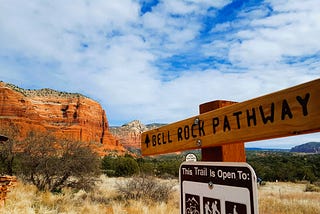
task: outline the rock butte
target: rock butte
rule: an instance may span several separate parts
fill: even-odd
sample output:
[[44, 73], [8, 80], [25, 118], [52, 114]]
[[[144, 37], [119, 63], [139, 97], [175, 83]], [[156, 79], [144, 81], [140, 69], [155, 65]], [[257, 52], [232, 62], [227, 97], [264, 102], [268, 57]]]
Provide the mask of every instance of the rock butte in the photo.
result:
[[146, 125], [142, 124], [139, 120], [134, 120], [130, 122], [123, 125], [119, 127], [110, 127], [110, 131], [112, 135], [116, 137], [119, 143], [123, 145], [126, 149], [130, 150], [140, 150], [141, 146], [141, 136], [142, 132], [161, 127], [161, 126], [165, 124], [156, 124], [158, 123]]
[[139, 121], [135, 120], [133, 121], [123, 125], [120, 127], [110, 127], [110, 131], [125, 148], [130, 149], [140, 149], [141, 143], [141, 133], [148, 130], [148, 128]]
[[49, 131], [59, 139], [65, 139], [87, 143], [94, 142], [94, 149], [102, 156], [107, 154], [111, 151], [116, 151], [124, 154], [126, 150], [109, 131], [109, 127], [106, 114], [99, 103], [80, 94], [61, 92], [50, 89], [32, 90], [25, 90], [8, 83], [0, 82], [0, 129], [10, 128], [13, 124], [19, 129], [21, 138], [25, 138], [30, 131], [35, 130], [44, 132]]

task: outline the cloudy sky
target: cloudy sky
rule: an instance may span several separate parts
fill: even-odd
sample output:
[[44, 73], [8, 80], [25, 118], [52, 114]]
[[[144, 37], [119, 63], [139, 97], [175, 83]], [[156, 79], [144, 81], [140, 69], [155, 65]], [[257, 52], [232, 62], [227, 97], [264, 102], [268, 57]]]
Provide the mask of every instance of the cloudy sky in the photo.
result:
[[[110, 125], [121, 125], [135, 119], [148, 123], [158, 122], [169, 123], [184, 119], [198, 114], [198, 104], [219, 99], [230, 100], [240, 102], [319, 78], [320, 74], [320, 0], [234, 0], [80, 0], [69, 1], [61, 0], [30, 0], [26, 1], [12, 0], [0, 0], [0, 80], [28, 89], [50, 88], [63, 91], [81, 93], [101, 103], [106, 112]], [[310, 140], [320, 141], [319, 133], [300, 137], [280, 139], [275, 143], [270, 143], [271, 147], [290, 147], [295, 144]], [[269, 146], [269, 141], [256, 145]]]

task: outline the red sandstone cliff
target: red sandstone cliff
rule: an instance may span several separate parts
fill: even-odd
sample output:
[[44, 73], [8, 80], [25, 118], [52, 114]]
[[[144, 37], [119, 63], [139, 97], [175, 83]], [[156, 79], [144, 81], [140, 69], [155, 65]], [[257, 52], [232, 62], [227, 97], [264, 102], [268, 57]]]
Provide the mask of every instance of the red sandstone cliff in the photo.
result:
[[69, 93], [61, 92], [49, 89], [33, 90], [25, 90], [4, 82], [0, 82], [0, 128], [4, 128], [11, 123], [18, 127], [22, 138], [26, 136], [28, 132], [33, 130], [42, 131], [50, 131], [58, 138], [84, 142], [96, 142], [99, 146], [95, 149], [102, 155], [107, 154], [109, 151], [114, 150], [121, 152], [125, 151], [124, 147], [110, 134], [109, 127], [106, 115], [100, 104], [82, 95], [74, 93]]

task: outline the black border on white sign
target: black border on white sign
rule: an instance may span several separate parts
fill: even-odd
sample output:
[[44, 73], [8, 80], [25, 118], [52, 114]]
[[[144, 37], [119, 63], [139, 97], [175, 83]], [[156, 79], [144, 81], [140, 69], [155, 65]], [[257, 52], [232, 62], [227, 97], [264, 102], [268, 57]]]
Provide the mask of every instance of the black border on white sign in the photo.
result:
[[[235, 205], [242, 201], [246, 201], [248, 203], [242, 202], [248, 206], [246, 213], [257, 214], [258, 210], [257, 183], [256, 175], [252, 167], [248, 163], [234, 162], [183, 162], [180, 167], [179, 173], [180, 189], [180, 210], [181, 214], [186, 214], [185, 209], [185, 193], [197, 195], [200, 195], [200, 201], [203, 202], [203, 198], [208, 197], [213, 194], [218, 195], [221, 199], [222, 208], [227, 211], [227, 207], [233, 200]], [[204, 213], [203, 206], [198, 214]], [[239, 200], [235, 197], [240, 197]], [[221, 214], [226, 212], [224, 210]]]

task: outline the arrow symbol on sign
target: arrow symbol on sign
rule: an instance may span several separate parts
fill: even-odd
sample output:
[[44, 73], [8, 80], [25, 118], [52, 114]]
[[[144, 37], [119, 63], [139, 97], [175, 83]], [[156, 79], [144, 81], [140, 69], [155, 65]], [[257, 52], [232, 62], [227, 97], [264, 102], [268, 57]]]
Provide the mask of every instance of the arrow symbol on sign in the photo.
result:
[[148, 134], [146, 136], [145, 142], [147, 149], [148, 147], [148, 143], [149, 145], [150, 141]]

